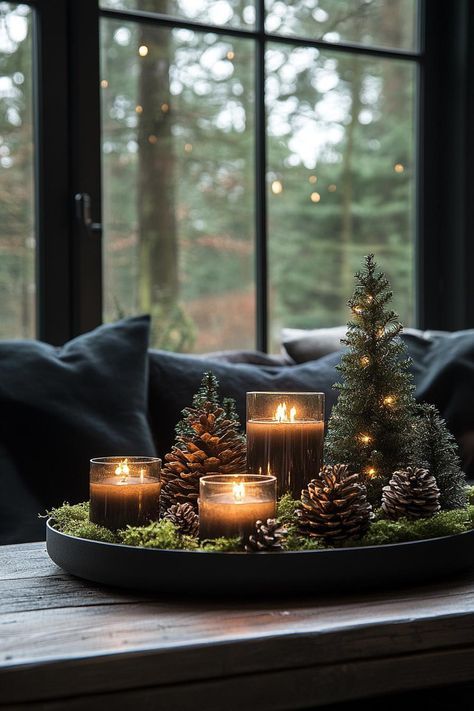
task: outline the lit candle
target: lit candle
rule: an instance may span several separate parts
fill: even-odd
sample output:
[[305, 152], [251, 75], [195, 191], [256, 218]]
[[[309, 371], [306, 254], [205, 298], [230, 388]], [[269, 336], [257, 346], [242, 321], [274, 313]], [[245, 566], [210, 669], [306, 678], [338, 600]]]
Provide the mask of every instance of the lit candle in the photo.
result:
[[158, 520], [161, 483], [160, 479], [161, 461], [153, 457], [130, 457], [105, 457], [92, 459], [90, 471], [90, 521], [113, 530], [124, 528], [128, 525], [143, 525], [153, 520]]
[[272, 474], [276, 476], [278, 496], [289, 492], [295, 499], [299, 499], [303, 488], [317, 475], [323, 463], [324, 417], [324, 393], [286, 393], [248, 392], [247, 397], [247, 467], [249, 472], [260, 474]]
[[199, 512], [200, 520], [200, 540], [222, 537], [232, 537], [246, 535], [252, 532], [256, 521], [275, 517], [276, 511], [276, 481], [274, 476], [243, 475], [209, 475], [200, 478]]

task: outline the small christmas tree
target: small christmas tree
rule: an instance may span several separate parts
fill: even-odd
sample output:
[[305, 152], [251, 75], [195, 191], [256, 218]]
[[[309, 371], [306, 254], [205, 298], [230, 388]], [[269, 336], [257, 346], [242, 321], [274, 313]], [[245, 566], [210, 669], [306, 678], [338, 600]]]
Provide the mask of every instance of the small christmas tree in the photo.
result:
[[200, 388], [193, 398], [192, 405], [184, 409], [182, 413], [183, 417], [176, 427], [176, 440], [171, 452], [165, 456], [165, 464], [162, 471], [161, 508], [163, 513], [173, 505], [190, 503], [196, 511], [199, 492], [199, 478], [207, 474], [231, 474], [244, 471], [246, 463], [246, 449], [245, 436], [241, 433], [239, 419], [232, 399], [225, 399], [221, 406], [219, 399], [217, 378], [210, 372], [206, 372], [203, 377]]
[[461, 468], [457, 443], [434, 405], [423, 403], [416, 407], [416, 417], [414, 426], [415, 436], [413, 451], [413, 459], [416, 466], [427, 468], [435, 478], [440, 492], [440, 504], [442, 509], [450, 509], [461, 508], [467, 505], [466, 484], [466, 478]]
[[364, 269], [356, 274], [356, 289], [348, 303], [355, 318], [348, 325], [348, 333], [343, 342], [348, 346], [347, 352], [343, 354], [339, 368], [344, 380], [334, 386], [341, 391], [329, 422], [326, 444], [326, 452], [330, 461], [348, 463], [350, 471], [359, 473], [365, 480], [370, 500], [375, 505], [380, 505], [381, 489], [389, 480], [394, 470], [404, 466], [409, 462], [412, 448], [415, 401], [413, 395], [414, 386], [408, 369], [410, 361], [405, 357], [405, 347], [399, 337], [402, 327], [395, 312], [386, 308], [392, 297], [388, 282], [383, 273], [378, 272], [373, 254], [365, 258]]

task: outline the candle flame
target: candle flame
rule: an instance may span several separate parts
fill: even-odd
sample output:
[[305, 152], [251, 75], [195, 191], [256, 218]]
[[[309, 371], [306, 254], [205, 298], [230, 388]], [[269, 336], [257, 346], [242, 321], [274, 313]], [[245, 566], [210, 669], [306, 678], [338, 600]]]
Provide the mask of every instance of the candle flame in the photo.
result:
[[277, 406], [274, 419], [278, 422], [295, 422], [296, 416], [296, 408], [292, 407], [290, 410], [289, 417], [288, 415], [286, 402], [282, 402]]
[[128, 477], [130, 473], [130, 470], [128, 464], [128, 459], [123, 459], [116, 468], [115, 471], [115, 475], [118, 476], [122, 477], [121, 481], [126, 482]]
[[240, 482], [233, 485], [233, 496], [235, 501], [242, 501], [245, 496], [245, 488], [244, 483]]

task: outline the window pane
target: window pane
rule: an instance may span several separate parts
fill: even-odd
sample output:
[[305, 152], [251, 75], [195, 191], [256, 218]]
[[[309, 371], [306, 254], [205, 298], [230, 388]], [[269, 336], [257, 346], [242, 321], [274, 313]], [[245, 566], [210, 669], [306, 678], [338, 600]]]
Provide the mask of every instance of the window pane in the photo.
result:
[[32, 11], [27, 5], [1, 2], [0, 7], [0, 213], [1, 217], [0, 240], [0, 338], [35, 337], [35, 252], [33, 135], [32, 112]]
[[280, 0], [266, 0], [267, 15], [266, 20], [266, 28], [268, 32], [286, 35], [294, 35], [336, 43], [345, 42], [389, 48], [416, 49], [417, 43], [417, 0], [293, 0], [287, 3]]
[[145, 11], [168, 15], [206, 24], [252, 29], [255, 22], [255, 0], [248, 0], [244, 3], [240, 0], [101, 0], [100, 5], [105, 9]]
[[352, 54], [319, 52], [311, 48], [293, 49], [275, 44], [267, 52], [267, 104], [269, 139], [269, 240], [271, 336], [275, 344], [281, 327], [311, 328], [344, 324], [349, 316], [346, 302], [353, 289], [353, 273], [359, 268], [362, 256], [373, 251], [394, 286], [394, 307], [406, 325], [413, 324], [414, 302], [413, 276], [414, 250], [414, 112], [415, 68], [413, 62], [366, 58]]
[[[249, 41], [148, 25], [102, 20], [102, 85], [105, 318], [109, 320], [126, 313], [150, 312], [153, 316], [153, 347], [196, 352], [254, 345], [255, 311], [254, 264], [253, 67], [253, 44]], [[146, 47], [148, 52], [140, 54], [139, 47]]]

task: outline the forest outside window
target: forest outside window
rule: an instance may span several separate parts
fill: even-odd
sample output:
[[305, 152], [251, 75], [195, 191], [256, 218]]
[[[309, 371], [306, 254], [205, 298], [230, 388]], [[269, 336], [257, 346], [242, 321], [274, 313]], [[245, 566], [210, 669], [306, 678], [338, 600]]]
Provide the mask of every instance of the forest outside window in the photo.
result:
[[35, 273], [36, 249], [34, 179], [33, 102], [33, 10], [26, 4], [0, 2], [0, 232], [0, 338], [25, 338], [34, 337], [36, 332], [35, 306], [36, 284]]
[[[258, 239], [266, 239], [269, 346], [276, 350], [281, 327], [310, 328], [342, 324], [347, 320], [346, 296], [361, 256], [374, 250], [399, 295], [396, 307], [405, 323], [414, 323], [415, 171], [415, 128], [417, 9], [415, 0], [267, 0], [264, 38], [257, 28], [255, 6], [247, 0], [107, 0], [102, 3], [102, 77], [105, 319], [145, 311], [154, 314], [154, 346], [191, 352], [255, 346], [256, 283], [255, 256]], [[265, 102], [267, 235], [256, 234], [255, 118], [257, 102]], [[264, 41], [265, 85], [259, 89], [254, 82], [257, 44]], [[159, 13], [155, 22], [143, 22], [139, 12]], [[107, 16], [107, 10], [130, 10], [128, 17]], [[245, 35], [222, 34], [222, 27], [243, 30]], [[203, 30], [186, 26], [186, 22], [208, 24]]]

